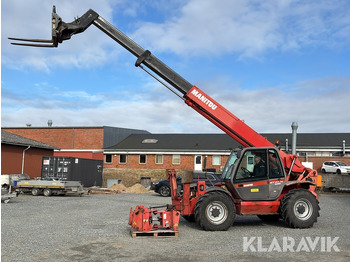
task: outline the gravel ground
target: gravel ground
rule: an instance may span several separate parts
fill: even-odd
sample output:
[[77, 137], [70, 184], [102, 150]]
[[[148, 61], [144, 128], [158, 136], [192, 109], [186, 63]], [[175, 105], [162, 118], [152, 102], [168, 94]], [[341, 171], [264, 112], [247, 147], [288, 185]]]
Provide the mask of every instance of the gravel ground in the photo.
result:
[[[7, 204], [1, 203], [1, 261], [155, 261], [270, 261], [331, 261], [350, 261], [350, 236], [348, 227], [350, 223], [349, 209], [350, 205], [350, 194], [320, 194], [321, 216], [313, 228], [300, 230], [287, 228], [282, 221], [268, 224], [263, 222], [255, 216], [245, 217], [237, 217], [234, 224], [227, 232], [207, 232], [202, 230], [194, 223], [189, 223], [181, 217], [179, 228], [179, 237], [165, 238], [131, 238], [128, 220], [130, 209], [142, 204], [146, 206], [167, 204], [171, 202], [171, 198], [164, 198], [152, 193], [138, 194], [123, 193], [115, 195], [90, 195], [81, 197], [67, 196], [63, 197], [55, 196], [49, 197], [25, 195], [21, 195]], [[283, 251], [284, 240], [296, 242], [293, 248]], [[244, 243], [250, 243], [244, 251]], [[313, 242], [316, 247], [311, 251]], [[297, 252], [298, 246], [301, 251]], [[329, 246], [330, 252], [326, 251]]]

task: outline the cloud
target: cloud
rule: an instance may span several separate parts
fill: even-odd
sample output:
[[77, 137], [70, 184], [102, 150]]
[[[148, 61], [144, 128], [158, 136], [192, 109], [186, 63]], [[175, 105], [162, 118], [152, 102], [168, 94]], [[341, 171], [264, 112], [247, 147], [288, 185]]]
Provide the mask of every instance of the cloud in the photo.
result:
[[[139, 17], [128, 21], [130, 28], [136, 28], [131, 38], [157, 52], [169, 52], [184, 56], [217, 56], [234, 53], [239, 58], [251, 57], [258, 58], [273, 50], [285, 51], [290, 50], [296, 50], [309, 46], [324, 46], [335, 49], [349, 45], [350, 41], [350, 18], [348, 14], [349, 6], [348, 2], [343, 0], [330, 1], [289, 1], [223, 0], [219, 1], [213, 0], [167, 1], [157, 3], [140, 3], [139, 1], [127, 0], [76, 1], [62, 0], [57, 7], [57, 13], [67, 22], [71, 22], [74, 17], [80, 16], [90, 8], [97, 10], [100, 15], [109, 21], [119, 24], [118, 17], [113, 21], [113, 15], [118, 11], [129, 17]], [[117, 60], [119, 52], [114, 42], [96, 28], [92, 27], [82, 34], [74, 36], [74, 40], [64, 42], [58, 49], [20, 48], [9, 45], [8, 36], [28, 38], [50, 38], [50, 28], [51, 10], [54, 0], [43, 1], [39, 0], [10, 0], [2, 3], [2, 43], [2, 63], [8, 67], [24, 70], [28, 68], [49, 72], [58, 67], [71, 68], [83, 68], [98, 67]], [[142, 15], [146, 8], [155, 12], [153, 20], [147, 22]]]
[[[6, 38], [11, 37], [45, 39], [51, 39], [51, 15], [52, 7], [57, 2], [52, 0], [47, 1], [37, 0], [27, 1], [23, 0], [2, 1], [2, 64], [7, 67], [22, 70], [37, 70], [49, 72], [54, 68], [64, 67], [65, 68], [89, 68], [103, 65], [113, 58], [114, 52], [110, 50], [113, 42], [106, 36], [96, 28], [90, 28], [82, 34], [75, 36], [75, 40], [62, 43], [59, 48], [51, 49], [28, 47], [24, 48], [10, 45], [11, 41]], [[122, 1], [103, 0], [99, 1], [90, 0], [76, 1], [61, 0], [56, 8], [57, 12], [65, 22], [72, 22], [74, 18], [80, 16], [90, 8], [99, 10], [107, 20], [112, 20], [113, 7]]]
[[[59, 90], [52, 94], [33, 101], [29, 104], [24, 104], [10, 92], [3, 93], [3, 101], [7, 101], [8, 105], [4, 109], [2, 113], [2, 126], [20, 126], [30, 122], [33, 126], [45, 126], [48, 119], [53, 120], [55, 126], [101, 126], [106, 125], [142, 129], [155, 133], [216, 133], [221, 132], [218, 128], [200, 115], [175, 96], [166, 90], [160, 91], [155, 83], [145, 97], [131, 91], [122, 95], [130, 98], [128, 100], [115, 96], [100, 96], [83, 92], [70, 92], [65, 95], [76, 99], [70, 101], [63, 99]], [[212, 97], [238, 117], [243, 120], [256, 131], [265, 133], [290, 132], [290, 126], [293, 121], [299, 122], [299, 132], [339, 132], [339, 130], [350, 130], [350, 120], [347, 111], [348, 104], [350, 77], [341, 78], [327, 78], [310, 80], [291, 84], [292, 87], [280, 86], [263, 89], [245, 90], [237, 88], [215, 93]], [[226, 86], [231, 84], [215, 81], [215, 85]], [[211, 94], [210, 90], [206, 93]], [[203, 90], [207, 91], [205, 86]]]
[[336, 1], [336, 3], [327, 1], [234, 1], [227, 0], [213, 1], [192, 0], [183, 6], [178, 16], [174, 16], [162, 23], [148, 22], [143, 22], [135, 33], [134, 37], [155, 49], [167, 52], [173, 52], [179, 55], [221, 55], [227, 53], [236, 53], [238, 57], [258, 57], [272, 50], [293, 50], [312, 45], [324, 45], [328, 47], [339, 46], [339, 39], [343, 41], [344, 46], [350, 42], [350, 19], [347, 12], [349, 6], [346, 1]]
[[[116, 43], [94, 27], [64, 43], [57, 49], [22, 48], [9, 45], [8, 36], [28, 38], [50, 38], [50, 22], [53, 0], [12, 0], [2, 2], [2, 65], [31, 73], [37, 70], [47, 72], [46, 76], [35, 78], [48, 80], [30, 88], [2, 85], [2, 126], [15, 126], [30, 123], [34, 126], [44, 126], [51, 118], [56, 126], [107, 125], [149, 130], [154, 133], [189, 132], [209, 133], [221, 131], [152, 79], [148, 80], [132, 79], [129, 84], [123, 82], [124, 72], [116, 77], [115, 85], [124, 91], [112, 91], [115, 87], [101, 80], [100, 91], [93, 91], [72, 82], [61, 88], [50, 83], [50, 75], [63, 74], [60, 69], [78, 69], [91, 74], [91, 68], [113, 65], [108, 74], [113, 74], [114, 66], [120, 55]], [[152, 3], [129, 0], [93, 0], [75, 1], [61, 0], [57, 6], [57, 12], [67, 23], [91, 8], [99, 12], [101, 16], [119, 26], [119, 16], [114, 19], [115, 13], [123, 9], [119, 14], [134, 18], [128, 20], [128, 30], [135, 33], [130, 35], [139, 43], [161, 56], [168, 55], [166, 62], [174, 55], [189, 58], [191, 66], [198, 66], [198, 70], [206, 72], [215, 67], [218, 60], [227, 66], [231, 60], [265, 57], [275, 50], [274, 56], [286, 52], [290, 58], [295, 51], [319, 46], [338, 51], [350, 44], [350, 26], [349, 5], [347, 1], [245, 1], [213, 0], [167, 1]], [[258, 132], [289, 132], [292, 121], [298, 121], [300, 132], [336, 132], [350, 129], [350, 120], [347, 112], [350, 81], [348, 74], [339, 72], [338, 76], [330, 76], [336, 70], [317, 77], [309, 71], [296, 78], [305, 80], [291, 80], [295, 76], [281, 80], [285, 84], [262, 87], [250, 86], [246, 89], [226, 75], [229, 70], [223, 71], [221, 76], [207, 74], [199, 84], [203, 90]], [[196, 70], [177, 63], [188, 74], [196, 74]], [[214, 63], [203, 69], [195, 63], [202, 59], [207, 63]], [[238, 82], [251, 73], [243, 71], [250, 66], [242, 69], [244, 76], [234, 76]], [[122, 85], [138, 85], [129, 91]], [[154, 16], [150, 20], [148, 12], [154, 9]], [[96, 70], [104, 79], [106, 71]], [[240, 60], [234, 67], [245, 67]], [[228, 62], [219, 59], [227, 57]]]

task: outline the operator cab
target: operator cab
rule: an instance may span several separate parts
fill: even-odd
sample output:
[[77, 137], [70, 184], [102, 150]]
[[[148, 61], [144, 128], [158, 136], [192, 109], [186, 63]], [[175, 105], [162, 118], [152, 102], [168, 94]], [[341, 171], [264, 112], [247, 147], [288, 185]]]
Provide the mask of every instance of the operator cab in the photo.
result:
[[278, 198], [284, 186], [285, 180], [285, 174], [277, 148], [270, 147], [266, 148], [255, 148], [246, 148], [243, 150], [233, 151], [230, 156], [224, 168], [222, 178], [226, 186], [235, 199], [250, 200], [274, 200]]

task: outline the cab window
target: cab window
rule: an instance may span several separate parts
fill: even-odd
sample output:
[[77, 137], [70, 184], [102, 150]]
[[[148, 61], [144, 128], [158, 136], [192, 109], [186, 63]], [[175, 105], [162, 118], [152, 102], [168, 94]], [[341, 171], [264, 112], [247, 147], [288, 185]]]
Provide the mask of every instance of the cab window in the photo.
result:
[[284, 177], [284, 173], [276, 151], [271, 149], [269, 149], [268, 152], [269, 174], [270, 179], [279, 178], [280, 178]]
[[245, 151], [245, 152], [242, 158], [236, 173], [235, 180], [262, 180], [267, 179], [268, 174], [267, 170], [267, 152], [264, 148], [260, 150], [251, 150]]

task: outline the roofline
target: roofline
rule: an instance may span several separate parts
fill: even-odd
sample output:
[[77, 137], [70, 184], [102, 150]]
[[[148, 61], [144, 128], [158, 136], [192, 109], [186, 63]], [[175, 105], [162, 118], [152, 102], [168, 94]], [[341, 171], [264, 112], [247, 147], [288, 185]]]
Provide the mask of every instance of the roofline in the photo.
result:
[[[16, 146], [28, 147], [29, 145], [32, 148], [37, 148], [51, 150], [57, 150], [60, 148], [52, 146], [48, 145], [47, 146], [43, 145], [37, 145], [26, 143], [11, 142], [5, 141], [1, 141], [1, 144], [4, 144]], [[41, 143], [40, 141], [39, 143]]]
[[129, 130], [136, 130], [140, 131], [149, 132], [149, 131], [141, 129], [129, 128], [123, 127], [105, 126], [50, 126], [52, 127], [46, 126], [40, 126], [34, 127], [36, 126], [32, 126], [28, 127], [1, 127], [1, 129], [98, 129], [111, 128]]
[[95, 153], [102, 152], [105, 150], [101, 149], [55, 149], [55, 152], [90, 152]]
[[74, 129], [93, 129], [100, 128], [102, 129], [106, 126], [63, 126], [57, 126], [47, 127], [49, 126], [43, 127], [44, 126], [38, 127], [32, 126], [30, 127], [1, 127], [1, 129]]

